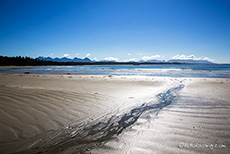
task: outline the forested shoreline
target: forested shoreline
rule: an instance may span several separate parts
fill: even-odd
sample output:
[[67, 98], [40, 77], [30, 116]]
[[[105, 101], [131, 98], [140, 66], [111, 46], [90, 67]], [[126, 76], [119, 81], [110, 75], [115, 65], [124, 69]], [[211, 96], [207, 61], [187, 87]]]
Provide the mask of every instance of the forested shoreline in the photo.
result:
[[133, 62], [59, 62], [49, 61], [39, 60], [38, 58], [34, 58], [18, 56], [14, 57], [0, 56], [0, 66], [44, 66], [51, 65], [55, 66], [62, 65], [64, 66], [69, 65], [132, 65], [149, 64], [182, 64], [180, 63], [153, 63], [147, 62], [143, 63]]

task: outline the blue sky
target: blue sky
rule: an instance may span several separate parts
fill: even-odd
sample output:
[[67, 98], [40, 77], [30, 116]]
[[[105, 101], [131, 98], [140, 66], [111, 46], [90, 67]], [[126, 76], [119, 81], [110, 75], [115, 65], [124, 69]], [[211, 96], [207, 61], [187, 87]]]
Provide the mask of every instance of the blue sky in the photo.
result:
[[7, 56], [23, 56], [36, 57], [40, 56], [61, 57], [78, 57], [82, 58], [87, 57], [98, 60], [109, 59], [113, 59], [121, 61], [127, 60], [156, 59], [187, 58], [198, 59], [211, 59], [218, 63], [230, 63], [230, 0], [127, 0], [28, 0], [0, 0], [0, 55]]

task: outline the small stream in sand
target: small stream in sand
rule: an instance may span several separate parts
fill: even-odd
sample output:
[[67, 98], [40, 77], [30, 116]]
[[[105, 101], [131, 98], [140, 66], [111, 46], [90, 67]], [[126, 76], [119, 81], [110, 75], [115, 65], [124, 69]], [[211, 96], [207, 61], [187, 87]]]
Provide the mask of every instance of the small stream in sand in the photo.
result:
[[71, 125], [67, 127], [54, 131], [50, 131], [45, 133], [26, 140], [7, 144], [1, 147], [0, 151], [3, 153], [83, 153], [91, 149], [102, 146], [104, 143], [109, 141], [117, 136], [123, 132], [127, 128], [133, 125], [143, 113], [149, 111], [153, 110], [157, 115], [160, 110], [165, 107], [171, 104], [176, 96], [176, 93], [180, 90], [184, 88], [183, 83], [169, 89], [165, 92], [157, 95], [159, 101], [146, 102], [139, 106], [131, 109], [125, 113], [113, 115], [104, 116], [104, 117], [97, 120], [86, 123], [75, 125]]

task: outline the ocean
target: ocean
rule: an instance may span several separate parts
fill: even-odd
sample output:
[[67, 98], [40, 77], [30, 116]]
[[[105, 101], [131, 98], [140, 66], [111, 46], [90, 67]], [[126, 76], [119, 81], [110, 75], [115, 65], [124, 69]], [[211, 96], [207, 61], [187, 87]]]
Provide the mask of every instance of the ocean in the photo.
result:
[[230, 64], [225, 64], [203, 65], [168, 65], [163, 65], [96, 65], [74, 66], [51, 66], [33, 67], [11, 68], [1, 68], [0, 73], [22, 73], [29, 72], [35, 74], [39, 73], [52, 74], [65, 74], [69, 73], [75, 75], [105, 75], [128, 76], [154, 76], [177, 77], [203, 77], [212, 78], [216, 77], [223, 78], [230, 78]]

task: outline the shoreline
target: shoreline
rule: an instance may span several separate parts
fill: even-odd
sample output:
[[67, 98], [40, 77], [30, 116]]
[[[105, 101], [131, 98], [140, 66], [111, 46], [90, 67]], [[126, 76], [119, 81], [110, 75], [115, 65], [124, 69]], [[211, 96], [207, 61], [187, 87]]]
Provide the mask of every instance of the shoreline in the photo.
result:
[[81, 66], [34, 66], [22, 67], [24, 66], [18, 67], [0, 67], [0, 73], [19, 74], [45, 74], [66, 75], [64, 74], [71, 75], [102, 75], [125, 76], [136, 76], [136, 75], [140, 76], [163, 77], [168, 77], [189, 78], [230, 78], [230, 66], [225, 66], [219, 65], [221, 66], [193, 65], [188, 66], [184, 65], [178, 65], [172, 66], [174, 65], [160, 66], [131, 66], [123, 65], [117, 66], [101, 65], [97, 65], [89, 66], [83, 65]]
[[[66, 127], [72, 124], [93, 122], [99, 120], [105, 115], [109, 116], [118, 115], [139, 106], [145, 102], [157, 102], [157, 95], [178, 84], [184, 84], [185, 86], [178, 94], [175, 101], [156, 115], [152, 113], [144, 113], [134, 125], [128, 128], [120, 135], [116, 137], [119, 141], [108, 141], [103, 146], [97, 147], [91, 152], [96, 153], [138, 152], [147, 148], [147, 153], [154, 152], [157, 148], [160, 153], [168, 152], [159, 144], [163, 144], [161, 140], [172, 137], [176, 139], [178, 144], [176, 145], [168, 141], [168, 149], [172, 148], [178, 152], [182, 150], [196, 151], [197, 148], [187, 147], [188, 143], [196, 143], [203, 144], [204, 141], [211, 144], [224, 144], [226, 148], [220, 148], [222, 152], [230, 149], [230, 143], [224, 139], [230, 134], [230, 131], [224, 131], [224, 135], [215, 137], [220, 141], [217, 142], [211, 138], [197, 141], [189, 137], [194, 128], [186, 128], [192, 123], [200, 122], [204, 128], [210, 128], [209, 133], [212, 129], [217, 130], [215, 121], [211, 120], [216, 116], [212, 116], [207, 108], [212, 108], [214, 115], [223, 119], [218, 121], [221, 129], [230, 129], [226, 123], [226, 119], [230, 118], [230, 95], [230, 78], [198, 78], [156, 77], [134, 76], [85, 75], [21, 74], [10, 74], [0, 73], [0, 115], [1, 126], [0, 135], [0, 145], [6, 148], [8, 143], [18, 143], [44, 133], [61, 129]], [[131, 143], [126, 145], [126, 151], [122, 151], [123, 148], [117, 148], [124, 146], [123, 143]], [[155, 149], [146, 147], [150, 141]], [[209, 106], [199, 109], [199, 103]], [[195, 133], [207, 133], [202, 128]], [[103, 148], [105, 145], [115, 150], [107, 150]], [[211, 149], [198, 149], [205, 153]], [[202, 118], [203, 113], [207, 114], [208, 119]], [[184, 123], [177, 126], [180, 118]], [[187, 108], [194, 106], [190, 109], [193, 115], [191, 118], [191, 114]], [[137, 144], [137, 148], [132, 148], [132, 144]], [[210, 136], [216, 135], [216, 131], [213, 131]], [[169, 130], [172, 125], [176, 130]], [[134, 135], [139, 132], [143, 135]], [[180, 142], [183, 148], [178, 147]], [[144, 122], [149, 119], [149, 124]], [[199, 116], [197, 120], [193, 116]], [[132, 137], [129, 140], [130, 132]], [[222, 112], [218, 112], [220, 107]], [[191, 125], [191, 127], [200, 127]], [[207, 122], [211, 124], [204, 124]], [[146, 135], [150, 133], [154, 134]]]

